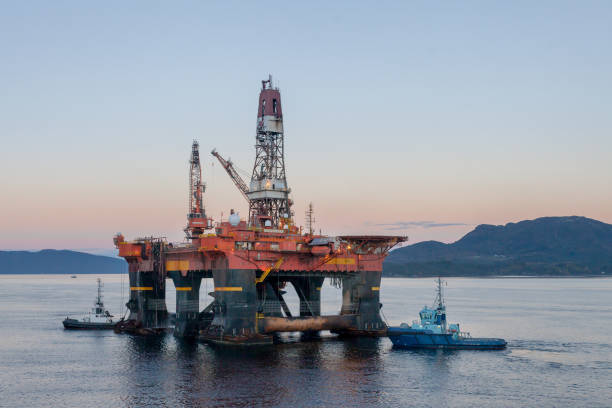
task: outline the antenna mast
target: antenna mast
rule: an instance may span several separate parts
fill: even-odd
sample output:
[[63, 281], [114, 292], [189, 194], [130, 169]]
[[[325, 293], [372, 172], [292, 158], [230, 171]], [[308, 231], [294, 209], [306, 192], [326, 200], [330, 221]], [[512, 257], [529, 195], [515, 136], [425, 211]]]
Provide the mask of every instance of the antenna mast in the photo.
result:
[[440, 310], [444, 308], [444, 304], [442, 286], [443, 282], [439, 276], [437, 280], [437, 285], [436, 298], [435, 303], [438, 310]]
[[102, 294], [102, 283], [100, 278], [97, 278], [97, 285], [98, 283], [97, 293], [96, 306], [99, 307], [103, 307]]
[[308, 230], [311, 237], [314, 233], [314, 224], [315, 226], [314, 209], [313, 204], [314, 203], [310, 202], [306, 211], [306, 227]]

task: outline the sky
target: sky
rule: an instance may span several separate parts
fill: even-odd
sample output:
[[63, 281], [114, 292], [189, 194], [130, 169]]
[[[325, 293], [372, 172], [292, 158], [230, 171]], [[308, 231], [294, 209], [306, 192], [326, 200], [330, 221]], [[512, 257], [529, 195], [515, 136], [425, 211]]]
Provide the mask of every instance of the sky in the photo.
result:
[[112, 236], [120, 231], [129, 239], [146, 235], [164, 236], [173, 241], [182, 241], [188, 202], [188, 163], [192, 139], [200, 141], [207, 213], [218, 221], [233, 208], [247, 215], [247, 203], [209, 152], [214, 148], [249, 174], [253, 164], [257, 99], [262, 80], [270, 74], [281, 91], [285, 126], [286, 167], [297, 224], [304, 224], [306, 205], [313, 202], [317, 228], [325, 234], [406, 234], [412, 243], [426, 240], [455, 241], [479, 224], [502, 224], [545, 216], [579, 215], [612, 222], [612, 1], [463, 1], [292, 2], [114, 1], [3, 1], [0, 18], [0, 249], [78, 249], [96, 252], [112, 250]]

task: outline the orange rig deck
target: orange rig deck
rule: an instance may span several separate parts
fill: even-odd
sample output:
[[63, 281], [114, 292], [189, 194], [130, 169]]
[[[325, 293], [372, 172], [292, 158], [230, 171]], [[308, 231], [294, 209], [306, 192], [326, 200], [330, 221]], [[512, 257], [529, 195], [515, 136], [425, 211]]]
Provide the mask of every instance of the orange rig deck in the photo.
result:
[[[188, 224], [186, 228], [187, 243], [171, 244], [160, 238], [143, 238], [127, 242], [120, 233], [113, 239], [121, 255], [129, 264], [130, 299], [127, 305], [130, 312], [128, 319], [119, 326], [118, 330], [152, 334], [169, 326], [165, 299], [165, 278], [172, 278], [176, 291], [176, 316], [174, 332], [176, 336], [195, 338], [215, 343], [245, 345], [272, 343], [273, 333], [293, 331], [312, 333], [326, 329], [344, 335], [384, 335], [387, 327], [380, 316], [379, 294], [383, 261], [390, 248], [407, 238], [398, 236], [347, 236], [331, 237], [313, 234], [312, 206], [310, 207], [307, 232], [294, 225], [291, 201], [285, 175], [282, 116], [279, 90], [273, 87], [271, 79], [263, 81], [259, 101], [256, 138], [256, 159], [250, 186], [241, 179], [231, 162], [224, 160], [214, 149], [212, 154], [217, 158], [249, 203], [249, 220], [245, 221], [232, 211], [228, 221], [216, 223], [205, 214], [203, 202], [204, 185], [201, 176], [198, 142], [192, 145]], [[326, 277], [342, 286], [343, 303], [338, 315], [321, 316], [321, 288]], [[199, 299], [200, 286], [202, 278], [213, 278], [214, 284], [213, 301], [201, 311]], [[300, 301], [299, 315], [295, 317], [283, 299], [286, 283], [293, 285]]]

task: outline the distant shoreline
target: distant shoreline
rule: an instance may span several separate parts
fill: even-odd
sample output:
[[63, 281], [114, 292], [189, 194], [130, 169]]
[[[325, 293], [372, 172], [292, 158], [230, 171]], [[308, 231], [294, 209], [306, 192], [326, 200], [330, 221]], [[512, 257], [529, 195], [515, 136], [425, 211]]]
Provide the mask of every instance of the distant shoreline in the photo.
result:
[[[577, 275], [573, 276], [563, 275], [484, 275], [480, 276], [460, 275], [445, 275], [441, 278], [458, 278], [481, 279], [536, 279], [540, 278], [551, 279], [581, 279], [604, 278], [612, 278], [611, 274], [590, 274], [586, 275]], [[117, 275], [127, 275], [127, 273], [116, 272], [102, 273], [79, 273], [75, 274], [71, 273], [4, 273], [0, 272], [0, 277], [7, 276], [15, 277], [24, 276], [71, 276], [76, 275], [74, 276]], [[426, 279], [437, 278], [437, 275], [419, 276], [384, 276], [383, 274], [382, 278], [389, 279]], [[168, 276], [166, 279], [170, 279]]]
[[90, 275], [103, 274], [114, 275], [127, 274], [127, 272], [105, 272], [101, 273], [95, 272], [87, 273], [89, 272], [71, 273], [45, 273], [35, 272], [13, 273], [8, 273], [0, 272], [0, 276], [7, 275], [13, 275], [17, 276], [22, 275], [50, 275], [48, 276], [55, 275], [66, 275], [70, 276], [75, 275]]
[[[484, 275], [480, 276], [460, 275], [445, 275], [440, 277], [445, 278], [459, 278], [482, 279], [513, 279], [536, 278], [572, 279], [577, 278], [583, 279], [594, 278], [612, 278], [612, 274], [601, 274], [599, 275], [593, 274], [587, 275], [577, 275], [573, 276], [563, 275]], [[424, 279], [437, 278], [437, 275], [429, 275], [427, 276], [383, 276], [383, 278], [404, 279]]]

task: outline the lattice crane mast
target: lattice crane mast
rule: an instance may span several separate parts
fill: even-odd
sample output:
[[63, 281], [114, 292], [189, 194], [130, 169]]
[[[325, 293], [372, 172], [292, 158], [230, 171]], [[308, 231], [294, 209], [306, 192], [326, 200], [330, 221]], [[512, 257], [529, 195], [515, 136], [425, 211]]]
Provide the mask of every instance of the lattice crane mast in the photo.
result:
[[199, 235], [206, 229], [211, 227], [211, 223], [206, 215], [203, 200], [203, 194], [205, 190], [205, 185], [202, 180], [202, 176], [199, 153], [199, 146], [198, 142], [194, 140], [192, 146], [192, 151], [190, 159], [189, 186], [189, 211], [187, 216], [188, 220], [188, 224], [185, 230], [186, 236], [190, 239]]
[[226, 171], [236, 186], [240, 191], [247, 201], [249, 201], [249, 198], [247, 194], [250, 190], [244, 181], [239, 175], [230, 160], [225, 160], [214, 148], [211, 152], [212, 155], [215, 156]]

